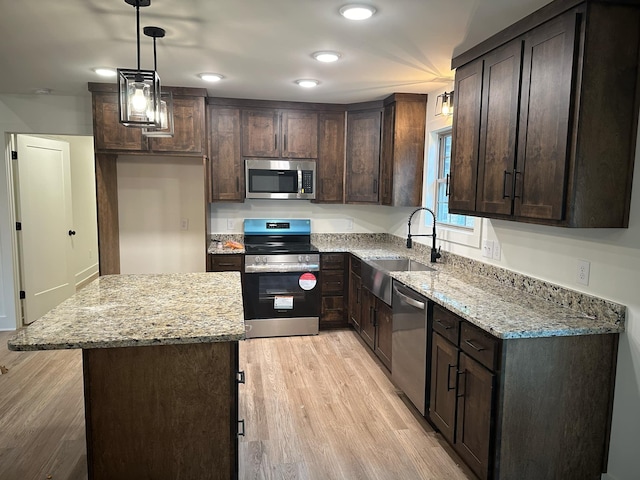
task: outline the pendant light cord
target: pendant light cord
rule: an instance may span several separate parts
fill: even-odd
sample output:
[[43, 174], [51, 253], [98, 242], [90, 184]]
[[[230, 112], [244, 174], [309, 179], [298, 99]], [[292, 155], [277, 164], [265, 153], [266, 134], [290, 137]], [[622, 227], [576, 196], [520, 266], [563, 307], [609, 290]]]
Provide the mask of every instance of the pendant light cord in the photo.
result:
[[140, 17], [139, 12], [140, 4], [140, 0], [136, 0], [136, 14], [137, 36], [137, 69], [139, 73], [140, 71]]

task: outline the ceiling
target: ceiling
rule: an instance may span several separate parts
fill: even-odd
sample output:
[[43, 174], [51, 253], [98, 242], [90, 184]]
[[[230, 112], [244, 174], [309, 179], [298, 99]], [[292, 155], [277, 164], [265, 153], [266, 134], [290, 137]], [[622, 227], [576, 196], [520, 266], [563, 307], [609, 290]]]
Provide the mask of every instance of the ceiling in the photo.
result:
[[[167, 33], [157, 44], [158, 70], [163, 85], [207, 88], [209, 96], [332, 103], [349, 103], [381, 99], [393, 92], [424, 93], [448, 86], [453, 77], [449, 64], [452, 58], [546, 4], [549, 0], [363, 0], [356, 2], [333, 0], [151, 0], [151, 6], [140, 9], [141, 27], [152, 25], [164, 28]], [[89, 0], [33, 1], [0, 0], [0, 66], [0, 94], [32, 94], [36, 89], [49, 88], [53, 95], [88, 95], [87, 82], [116, 82], [96, 75], [91, 68], [102, 66], [136, 68], [136, 32], [135, 9], [122, 0]], [[339, 8], [346, 3], [366, 3], [375, 6], [377, 13], [367, 21], [349, 21], [338, 15]], [[310, 54], [321, 49], [341, 51], [342, 59], [332, 64], [317, 63]], [[153, 68], [152, 40], [142, 35], [142, 68]], [[208, 85], [196, 76], [203, 71], [223, 74], [224, 80]], [[321, 83], [313, 89], [302, 89], [293, 82], [301, 78], [315, 78]]]

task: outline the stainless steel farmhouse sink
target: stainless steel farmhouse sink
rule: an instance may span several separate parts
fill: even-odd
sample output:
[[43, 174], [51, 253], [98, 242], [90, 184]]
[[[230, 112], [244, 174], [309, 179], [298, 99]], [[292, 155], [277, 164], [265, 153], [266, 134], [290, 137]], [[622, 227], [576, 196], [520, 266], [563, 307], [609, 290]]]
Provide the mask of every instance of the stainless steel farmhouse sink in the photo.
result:
[[420, 262], [407, 258], [392, 258], [390, 259], [373, 259], [363, 261], [361, 271], [361, 278], [362, 284], [376, 296], [391, 306], [392, 296], [392, 279], [389, 272], [410, 271], [433, 271], [433, 268]]

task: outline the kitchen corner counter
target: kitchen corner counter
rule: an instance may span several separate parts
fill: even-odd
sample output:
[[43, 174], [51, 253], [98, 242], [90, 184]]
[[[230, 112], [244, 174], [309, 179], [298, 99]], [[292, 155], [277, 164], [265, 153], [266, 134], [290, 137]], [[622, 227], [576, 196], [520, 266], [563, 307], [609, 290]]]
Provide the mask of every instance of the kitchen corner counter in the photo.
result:
[[240, 272], [212, 273], [142, 274], [109, 275], [100, 277], [29, 326], [20, 330], [8, 341], [9, 349], [18, 350], [86, 349], [223, 342], [237, 341], [245, 338]]
[[358, 241], [352, 239], [348, 241], [338, 235], [330, 241], [312, 240], [321, 252], [348, 252], [365, 261], [374, 259], [408, 257], [433, 267], [434, 271], [422, 272], [388, 272], [392, 277], [494, 336], [504, 339], [613, 334], [624, 333], [626, 307], [622, 305], [555, 285], [489, 265], [482, 264], [479, 272], [477, 262], [466, 263], [443, 251], [443, 261], [431, 265], [428, 260], [428, 247], [416, 244], [414, 249], [408, 249], [398, 242], [382, 241], [378, 239]]

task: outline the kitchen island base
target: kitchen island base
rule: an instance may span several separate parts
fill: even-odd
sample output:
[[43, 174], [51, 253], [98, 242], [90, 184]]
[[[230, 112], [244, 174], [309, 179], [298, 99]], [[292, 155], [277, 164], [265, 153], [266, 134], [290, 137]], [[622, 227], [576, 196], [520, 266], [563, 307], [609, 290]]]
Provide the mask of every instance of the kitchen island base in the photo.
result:
[[83, 358], [88, 475], [89, 480], [113, 479], [172, 478], [201, 480], [238, 478], [238, 424], [237, 420], [238, 398], [238, 342], [203, 343], [134, 347], [83, 349]]

